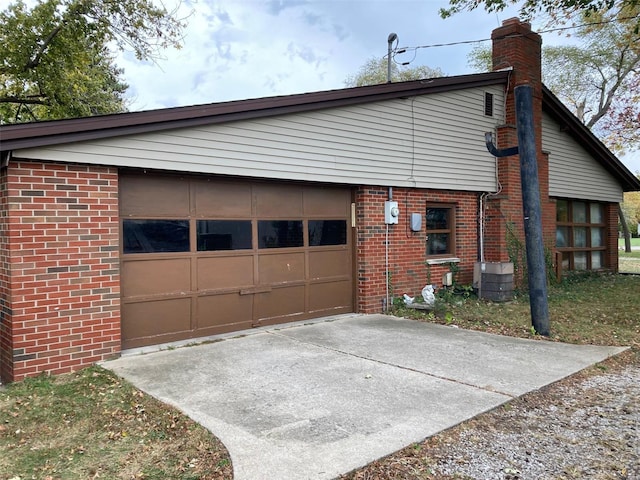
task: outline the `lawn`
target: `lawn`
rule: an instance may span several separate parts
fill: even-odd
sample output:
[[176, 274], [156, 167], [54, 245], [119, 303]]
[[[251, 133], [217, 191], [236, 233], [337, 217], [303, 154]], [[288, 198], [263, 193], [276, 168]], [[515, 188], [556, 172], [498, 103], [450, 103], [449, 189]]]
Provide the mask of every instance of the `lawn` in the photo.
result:
[[640, 250], [634, 250], [631, 252], [627, 253], [623, 251], [619, 251], [619, 271], [625, 273], [633, 273], [640, 274]]
[[75, 373], [53, 377], [44, 375], [4, 387], [0, 394], [0, 480], [40, 479], [44, 480], [107, 479], [168, 479], [185, 480], [208, 479], [232, 479], [232, 468], [229, 456], [224, 446], [206, 430], [179, 412], [148, 396], [106, 370], [96, 366]]
[[[640, 247], [640, 237], [636, 237], [638, 238], [631, 238], [630, 240], [632, 248], [633, 247]], [[624, 248], [625, 246], [625, 242], [623, 238], [619, 238], [621, 239], [618, 239], [618, 244], [619, 248]]]
[[[177, 411], [157, 401], [100, 367], [93, 367], [77, 373], [52, 377], [46, 375], [9, 385], [0, 390], [0, 480], [103, 478], [116, 479], [232, 479], [232, 466], [226, 449], [213, 435]], [[531, 332], [527, 295], [517, 296], [513, 302], [498, 304], [482, 301], [472, 296], [450, 296], [447, 302], [439, 302], [436, 315], [403, 308], [394, 313], [426, 321], [455, 325], [459, 327], [527, 338], [584, 344], [631, 345], [634, 357], [640, 359], [640, 276], [625, 275], [571, 278], [549, 288], [549, 303], [552, 333], [550, 339], [544, 339]]]
[[[551, 335], [548, 340], [579, 344], [630, 345], [640, 349], [640, 276], [630, 275], [587, 275], [567, 278], [559, 285], [549, 285], [548, 296]], [[528, 294], [519, 294], [513, 301], [505, 303], [494, 303], [478, 300], [473, 294], [467, 298], [453, 296], [451, 301], [437, 304], [435, 313], [427, 313], [417, 310], [402, 308], [397, 310], [398, 315], [420, 320], [452, 325], [462, 328], [525, 338], [541, 338], [531, 330]]]

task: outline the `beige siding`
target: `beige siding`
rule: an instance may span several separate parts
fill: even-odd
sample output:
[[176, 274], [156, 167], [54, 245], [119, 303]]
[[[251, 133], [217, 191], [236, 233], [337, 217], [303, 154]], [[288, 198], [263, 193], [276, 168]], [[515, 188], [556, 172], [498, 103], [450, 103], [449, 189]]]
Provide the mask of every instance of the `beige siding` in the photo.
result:
[[621, 187], [611, 174], [607, 172], [605, 168], [586, 152], [582, 146], [567, 134], [561, 131], [560, 125], [547, 114], [543, 114], [543, 129], [542, 138], [543, 150], [549, 152], [549, 184], [550, 196], [604, 201], [611, 202], [621, 202], [623, 194]]
[[[487, 151], [484, 144], [484, 131], [490, 131], [503, 122], [503, 87], [496, 86], [427, 95], [419, 97], [401, 99], [237, 122], [54, 146], [15, 152], [14, 156], [49, 160], [269, 178], [327, 182], [332, 183], [402, 186], [478, 191], [492, 191], [496, 189], [495, 160]], [[484, 91], [494, 93], [495, 117], [484, 116]]]

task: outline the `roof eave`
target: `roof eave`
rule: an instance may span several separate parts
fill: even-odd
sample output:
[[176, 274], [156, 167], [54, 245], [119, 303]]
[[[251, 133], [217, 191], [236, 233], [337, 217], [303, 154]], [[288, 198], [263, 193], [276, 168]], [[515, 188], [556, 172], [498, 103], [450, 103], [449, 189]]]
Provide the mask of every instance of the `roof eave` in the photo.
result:
[[1, 136], [0, 151], [14, 150], [151, 132], [173, 129], [231, 122], [277, 115], [295, 113], [428, 94], [506, 83], [509, 72], [491, 72], [487, 73], [428, 79], [291, 95], [243, 100], [219, 103], [71, 119], [4, 126], [0, 128]]

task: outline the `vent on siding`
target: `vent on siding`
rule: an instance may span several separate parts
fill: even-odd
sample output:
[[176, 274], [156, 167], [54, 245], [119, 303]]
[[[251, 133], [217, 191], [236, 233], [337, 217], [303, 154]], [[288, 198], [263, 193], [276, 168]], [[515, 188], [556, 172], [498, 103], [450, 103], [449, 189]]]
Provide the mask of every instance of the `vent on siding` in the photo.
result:
[[485, 92], [484, 114], [484, 115], [492, 117], [493, 116], [494, 104], [494, 97], [493, 93]]

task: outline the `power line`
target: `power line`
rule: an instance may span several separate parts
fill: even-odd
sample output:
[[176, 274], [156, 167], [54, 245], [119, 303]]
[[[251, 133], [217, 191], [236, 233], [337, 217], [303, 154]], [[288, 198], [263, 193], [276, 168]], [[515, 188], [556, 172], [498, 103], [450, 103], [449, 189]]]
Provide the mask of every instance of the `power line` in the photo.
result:
[[[491, 40], [491, 38], [483, 38], [485, 39], [469, 40], [453, 42], [423, 45], [412, 47], [395, 48], [392, 54], [395, 63], [395, 56], [404, 53], [413, 51], [415, 60], [415, 52], [420, 49], [444, 47], [478, 43], [486, 42]], [[575, 25], [564, 27], [559, 27], [537, 31], [538, 34], [549, 33], [592, 26], [601, 25], [627, 20], [632, 20], [639, 17], [622, 17], [624, 18], [619, 18]], [[411, 63], [411, 61], [401, 63], [404, 64]]]

